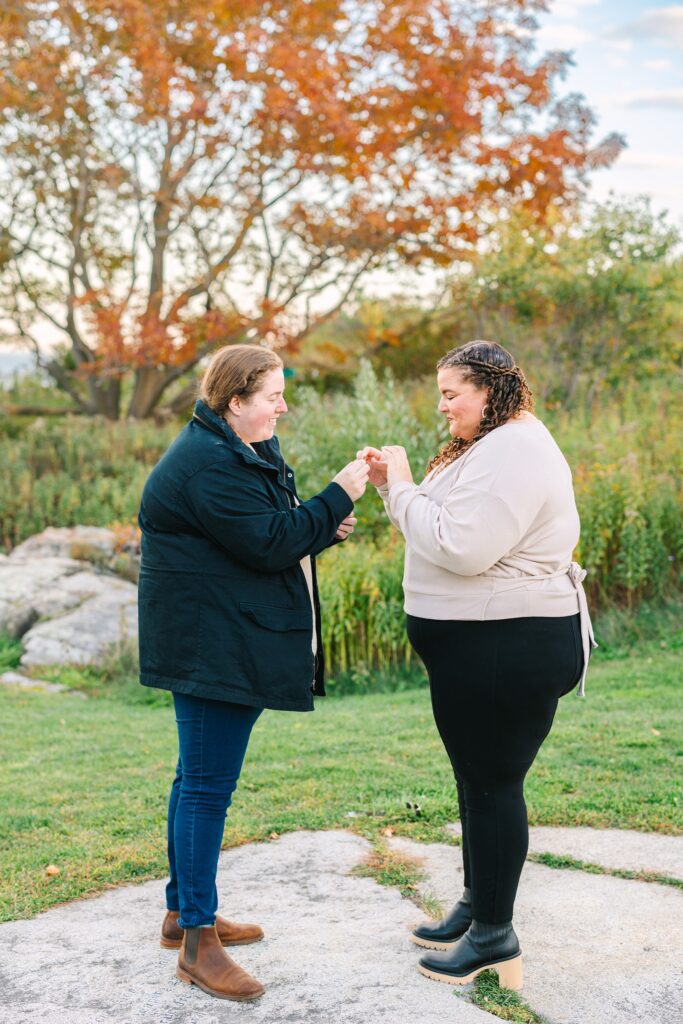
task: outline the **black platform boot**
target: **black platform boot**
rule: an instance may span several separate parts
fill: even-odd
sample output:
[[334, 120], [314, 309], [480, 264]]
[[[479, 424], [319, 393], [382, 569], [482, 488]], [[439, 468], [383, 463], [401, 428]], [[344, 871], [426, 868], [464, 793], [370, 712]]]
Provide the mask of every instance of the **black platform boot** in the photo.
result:
[[473, 921], [467, 932], [446, 952], [427, 953], [421, 958], [419, 964], [420, 972], [432, 979], [452, 984], [462, 985], [473, 981], [477, 974], [488, 969], [497, 970], [500, 986], [517, 991], [522, 988], [523, 980], [522, 958], [518, 940], [511, 923], [505, 924], [490, 924]]
[[471, 894], [470, 889], [466, 887], [463, 891], [463, 895], [450, 912], [437, 922], [426, 922], [413, 930], [411, 937], [416, 944], [429, 949], [440, 950], [450, 950], [455, 943], [468, 929], [472, 921], [471, 908]]

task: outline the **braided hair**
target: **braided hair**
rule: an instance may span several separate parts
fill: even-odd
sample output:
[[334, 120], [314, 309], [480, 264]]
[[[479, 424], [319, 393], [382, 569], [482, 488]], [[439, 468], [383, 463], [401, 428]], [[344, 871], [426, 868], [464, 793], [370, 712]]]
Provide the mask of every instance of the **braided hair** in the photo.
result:
[[534, 411], [534, 401], [523, 372], [515, 363], [513, 356], [502, 346], [493, 342], [478, 340], [448, 351], [437, 363], [437, 369], [457, 368], [465, 381], [473, 384], [477, 389], [487, 389], [487, 399], [476, 435], [470, 441], [457, 437], [452, 438], [429, 463], [427, 471], [435, 470], [439, 472], [462, 455], [478, 440], [522, 411]]

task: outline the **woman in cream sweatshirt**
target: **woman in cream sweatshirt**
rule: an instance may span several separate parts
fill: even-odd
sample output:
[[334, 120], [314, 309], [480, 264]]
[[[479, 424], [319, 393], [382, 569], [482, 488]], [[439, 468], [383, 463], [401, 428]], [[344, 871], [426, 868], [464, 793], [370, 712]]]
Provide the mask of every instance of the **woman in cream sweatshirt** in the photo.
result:
[[496, 968], [502, 985], [517, 989], [522, 985], [521, 951], [512, 924], [514, 901], [528, 846], [528, 826], [523, 781], [552, 724], [559, 698], [578, 685], [581, 696], [593, 637], [582, 585], [585, 574], [571, 557], [579, 537], [579, 522], [568, 464], [545, 425], [533, 415], [533, 400], [523, 374], [508, 351], [495, 343], [477, 341], [448, 352], [438, 363], [439, 409], [448, 420], [451, 439], [429, 465], [426, 479], [416, 485], [403, 447], [366, 448], [362, 451], [389, 518], [406, 540], [404, 584], [408, 637], [428, 671], [434, 717], [455, 774], [462, 830], [464, 894], [444, 919], [416, 927], [412, 939], [432, 951], [422, 957], [419, 970], [429, 977], [454, 984], [470, 982], [482, 969]]

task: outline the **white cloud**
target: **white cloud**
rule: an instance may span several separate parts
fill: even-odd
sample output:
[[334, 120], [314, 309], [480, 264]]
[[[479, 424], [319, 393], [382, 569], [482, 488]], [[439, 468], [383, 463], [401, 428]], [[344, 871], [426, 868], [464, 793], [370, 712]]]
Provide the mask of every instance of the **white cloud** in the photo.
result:
[[647, 60], [643, 62], [643, 66], [645, 69], [657, 71], [663, 71], [671, 69], [672, 65], [671, 60], [663, 58], [661, 59], [657, 59]]
[[613, 39], [622, 40], [638, 41], [647, 38], [653, 39], [663, 45], [674, 46], [683, 50], [683, 5], [679, 4], [663, 8], [645, 10], [636, 20], [613, 30], [609, 33]]
[[605, 46], [622, 53], [628, 53], [632, 51], [633, 47], [633, 41], [629, 39], [615, 39], [609, 38], [609, 31], [603, 41]]
[[631, 109], [648, 109], [652, 108], [674, 110], [683, 109], [683, 89], [672, 89], [670, 90], [645, 90], [623, 95], [621, 101], [624, 106]]
[[555, 2], [550, 1], [549, 9], [550, 15], [565, 21], [573, 21], [579, 17], [583, 7], [596, 6], [601, 0], [555, 0]]
[[683, 170], [683, 155], [659, 153], [648, 153], [626, 150], [619, 157], [617, 163], [620, 169], [637, 170]]
[[595, 39], [594, 35], [570, 23], [546, 24], [538, 30], [536, 37], [539, 43], [545, 48], [566, 50], [585, 43], [591, 42]]
[[628, 63], [626, 59], [622, 56], [614, 54], [606, 54], [606, 65], [612, 70], [620, 70], [627, 66]]

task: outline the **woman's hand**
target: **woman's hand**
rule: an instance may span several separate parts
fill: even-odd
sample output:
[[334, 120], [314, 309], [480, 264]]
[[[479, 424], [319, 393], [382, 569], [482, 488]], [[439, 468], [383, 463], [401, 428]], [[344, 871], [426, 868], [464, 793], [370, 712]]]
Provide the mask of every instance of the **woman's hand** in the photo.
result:
[[352, 515], [348, 516], [340, 523], [336, 533], [336, 538], [343, 541], [354, 531], [355, 526], [357, 523], [357, 518]]
[[383, 459], [380, 451], [372, 447], [365, 447], [357, 453], [357, 458], [365, 460], [369, 469], [369, 481], [373, 486], [378, 487], [385, 485], [387, 482], [387, 464]]
[[366, 462], [362, 460], [356, 459], [348, 464], [333, 478], [333, 482], [335, 482], [344, 489], [352, 501], [356, 501], [364, 494], [368, 480], [369, 470]]
[[405, 448], [395, 445], [390, 446], [383, 446], [381, 450], [381, 456], [387, 465], [387, 483], [389, 486], [399, 482], [406, 482], [413, 483], [413, 478]]

